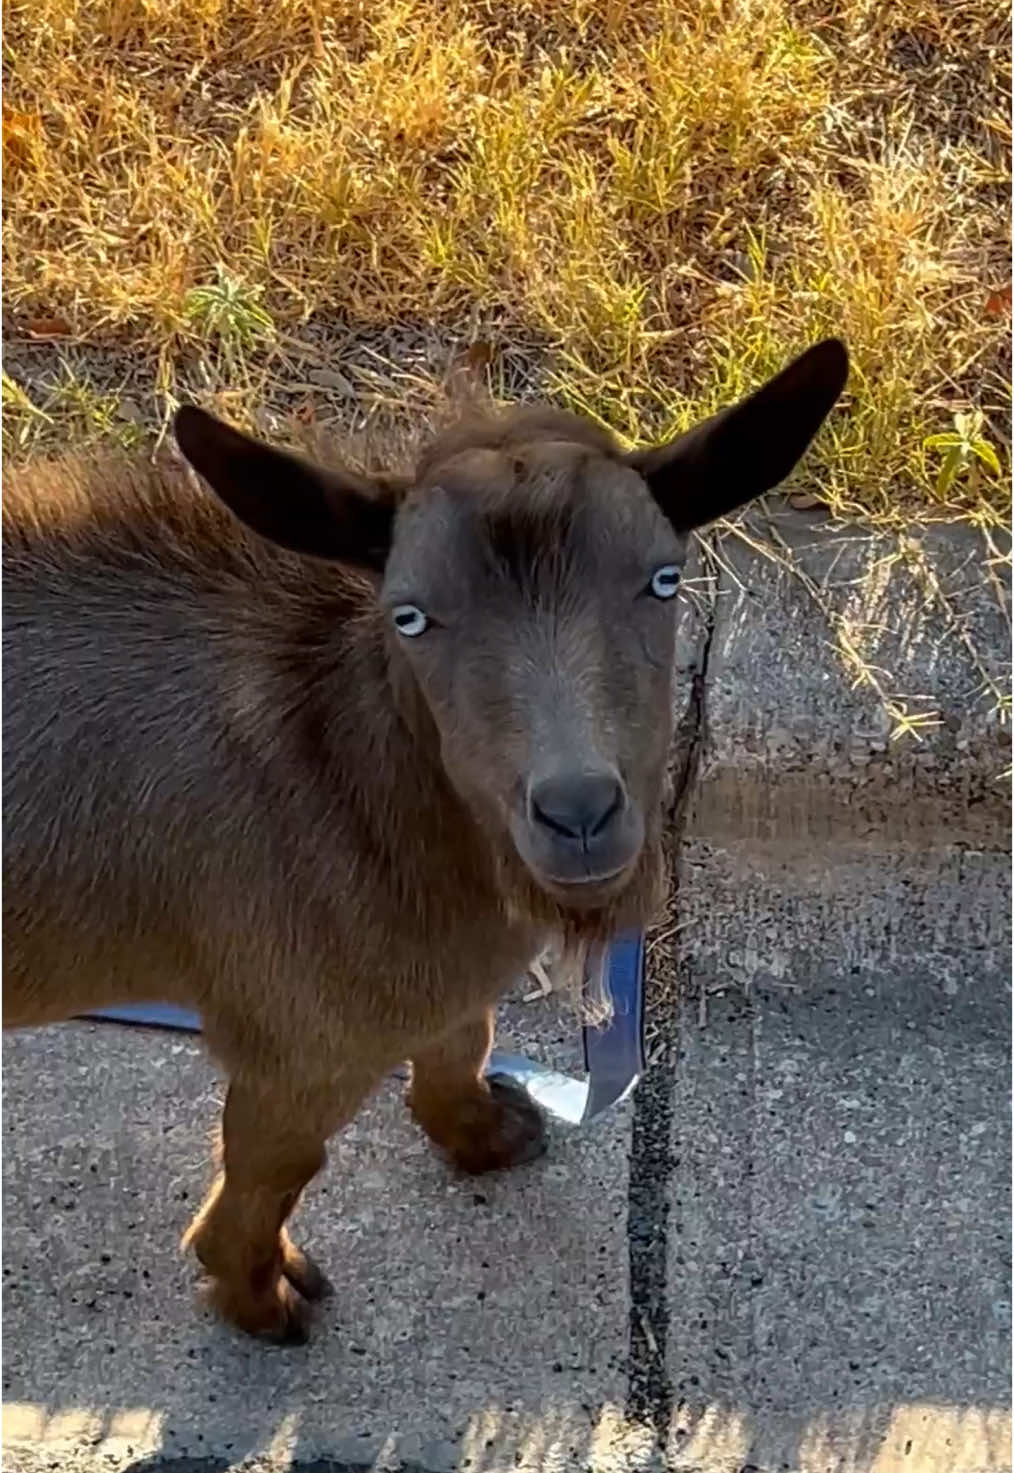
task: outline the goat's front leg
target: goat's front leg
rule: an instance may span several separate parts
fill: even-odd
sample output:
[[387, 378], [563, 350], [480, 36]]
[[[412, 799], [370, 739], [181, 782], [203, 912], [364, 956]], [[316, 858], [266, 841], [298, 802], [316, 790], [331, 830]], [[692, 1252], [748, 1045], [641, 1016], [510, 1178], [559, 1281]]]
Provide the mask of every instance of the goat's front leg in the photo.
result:
[[185, 1237], [209, 1275], [209, 1299], [225, 1318], [249, 1333], [285, 1343], [299, 1343], [307, 1337], [309, 1299], [321, 1298], [329, 1286], [325, 1277], [289, 1239], [284, 1225], [305, 1186], [326, 1162], [326, 1139], [355, 1114], [368, 1088], [350, 1082], [317, 1100], [298, 1097], [279, 1085], [233, 1082], [228, 1089], [222, 1123], [222, 1172]]
[[493, 1040], [493, 1012], [488, 1010], [414, 1052], [408, 1102], [413, 1113], [431, 1139], [463, 1170], [475, 1174], [529, 1162], [543, 1153], [546, 1145], [544, 1120], [540, 1110], [521, 1087], [507, 1075], [483, 1076]]

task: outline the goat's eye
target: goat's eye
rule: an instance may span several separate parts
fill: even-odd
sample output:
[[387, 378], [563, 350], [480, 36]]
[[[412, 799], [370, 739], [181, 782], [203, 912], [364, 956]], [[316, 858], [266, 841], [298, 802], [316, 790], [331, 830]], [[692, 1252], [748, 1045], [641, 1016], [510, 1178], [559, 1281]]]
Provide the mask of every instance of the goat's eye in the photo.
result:
[[407, 604], [396, 606], [393, 610], [393, 621], [398, 632], [407, 637], [418, 637], [428, 628], [429, 620], [424, 612], [414, 605]]
[[664, 565], [657, 569], [652, 578], [649, 585], [652, 595], [660, 599], [670, 599], [675, 595], [678, 589], [680, 578], [680, 569], [675, 565]]

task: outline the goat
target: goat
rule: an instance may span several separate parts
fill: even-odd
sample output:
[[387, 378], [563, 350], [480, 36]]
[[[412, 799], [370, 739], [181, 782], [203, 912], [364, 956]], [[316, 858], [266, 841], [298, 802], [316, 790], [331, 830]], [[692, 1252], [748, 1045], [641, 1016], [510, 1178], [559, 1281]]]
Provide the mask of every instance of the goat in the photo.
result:
[[531, 1161], [545, 1146], [540, 1112], [510, 1079], [484, 1076], [497, 1000], [552, 935], [583, 944], [650, 921], [660, 901], [662, 797], [673, 707], [674, 602], [690, 533], [774, 487], [792, 470], [845, 385], [848, 355], [834, 338], [812, 348], [751, 396], [663, 447], [626, 453], [606, 431], [556, 409], [521, 409], [466, 421], [429, 445], [409, 479], [330, 470], [250, 438], [191, 405], [176, 414], [177, 444], [197, 475], [140, 461], [96, 466], [71, 457], [9, 473], [4, 500], [4, 852], [5, 1026], [39, 1025], [124, 1001], [165, 1000], [200, 1010], [207, 1045], [227, 1074], [220, 1175], [188, 1233], [221, 1313], [245, 1331], [284, 1341], [305, 1336], [308, 1302], [326, 1290], [325, 1277], [289, 1239], [285, 1220], [325, 1158], [325, 1144], [394, 1065], [411, 1060], [410, 1110], [456, 1166], [475, 1173]]

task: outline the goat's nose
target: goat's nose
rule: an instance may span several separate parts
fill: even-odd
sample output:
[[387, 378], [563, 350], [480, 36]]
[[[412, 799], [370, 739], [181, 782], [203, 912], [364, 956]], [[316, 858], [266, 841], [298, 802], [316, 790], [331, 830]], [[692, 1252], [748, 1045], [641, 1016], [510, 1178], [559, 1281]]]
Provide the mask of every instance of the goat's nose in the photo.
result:
[[587, 840], [601, 833], [622, 807], [625, 795], [621, 783], [612, 772], [601, 771], [555, 776], [536, 782], [530, 792], [531, 813], [534, 819], [556, 833], [568, 838]]

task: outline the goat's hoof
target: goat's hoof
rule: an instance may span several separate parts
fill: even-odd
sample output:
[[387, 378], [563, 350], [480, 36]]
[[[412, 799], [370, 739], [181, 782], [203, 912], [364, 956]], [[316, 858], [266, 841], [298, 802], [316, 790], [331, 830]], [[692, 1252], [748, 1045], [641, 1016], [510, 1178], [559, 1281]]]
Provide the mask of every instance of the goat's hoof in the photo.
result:
[[334, 1292], [332, 1283], [311, 1257], [287, 1240], [283, 1246], [282, 1272], [289, 1283], [306, 1300], [316, 1302], [328, 1297]]
[[547, 1146], [545, 1122], [542, 1112], [528, 1094], [511, 1076], [497, 1073], [487, 1077], [490, 1094], [490, 1107], [481, 1128], [470, 1132], [467, 1137], [452, 1148], [451, 1155], [456, 1165], [471, 1175], [522, 1165], [543, 1155]]
[[253, 1293], [247, 1288], [240, 1289], [221, 1280], [211, 1280], [206, 1290], [208, 1300], [222, 1317], [237, 1328], [258, 1339], [281, 1346], [304, 1345], [309, 1337], [310, 1315], [308, 1303], [281, 1273], [272, 1286], [264, 1292]]
[[310, 1313], [309, 1304], [285, 1277], [279, 1284], [278, 1295], [281, 1311], [274, 1321], [255, 1331], [256, 1335], [270, 1343], [283, 1347], [301, 1346], [308, 1342], [310, 1331]]

